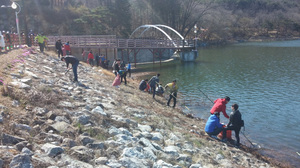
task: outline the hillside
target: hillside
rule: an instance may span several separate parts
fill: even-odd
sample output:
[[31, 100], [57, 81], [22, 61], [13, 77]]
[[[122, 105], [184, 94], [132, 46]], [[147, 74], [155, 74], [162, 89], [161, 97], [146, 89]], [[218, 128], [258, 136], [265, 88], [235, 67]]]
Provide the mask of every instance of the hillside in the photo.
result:
[[0, 102], [1, 117], [0, 115], [1, 129], [0, 167], [50, 167], [112, 167], [116, 168], [127, 167], [131, 168], [144, 167], [188, 168], [209, 167], [289, 167], [273, 160], [260, 155], [254, 150], [242, 145], [240, 149], [236, 149], [229, 143], [223, 143], [209, 137], [203, 132], [205, 121], [183, 114], [180, 109], [169, 108], [165, 106], [166, 101], [162, 96], [152, 100], [152, 95], [137, 90], [138, 82], [130, 78], [127, 85], [122, 84], [119, 89], [111, 86], [114, 76], [111, 72], [100, 68], [92, 67], [83, 63], [78, 66], [80, 84], [71, 83], [72, 72], [65, 73], [66, 67], [65, 63], [57, 59], [56, 54], [51, 52], [42, 55], [33, 48], [25, 48], [23, 49], [15, 50], [0, 56], [1, 97]]

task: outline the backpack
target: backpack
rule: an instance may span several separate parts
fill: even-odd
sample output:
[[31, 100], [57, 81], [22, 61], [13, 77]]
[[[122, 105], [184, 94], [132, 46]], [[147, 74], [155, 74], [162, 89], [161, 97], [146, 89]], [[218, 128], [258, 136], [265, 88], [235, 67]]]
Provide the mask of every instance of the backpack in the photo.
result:
[[240, 120], [239, 126], [242, 127], [244, 127], [244, 120]]

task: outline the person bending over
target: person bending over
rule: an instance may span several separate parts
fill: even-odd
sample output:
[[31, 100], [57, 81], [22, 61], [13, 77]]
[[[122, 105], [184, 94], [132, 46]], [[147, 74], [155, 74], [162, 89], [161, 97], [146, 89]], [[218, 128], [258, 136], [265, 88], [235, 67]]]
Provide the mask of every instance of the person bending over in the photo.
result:
[[72, 64], [73, 74], [74, 74], [74, 78], [73, 82], [78, 82], [77, 68], [79, 64], [79, 61], [76, 57], [69, 55], [62, 57], [61, 60], [66, 62], [67, 68], [68, 70], [69, 68], [69, 64]]
[[210, 109], [210, 113], [213, 115], [216, 112], [220, 112], [218, 113], [222, 112], [225, 117], [228, 118], [229, 118], [229, 117], [226, 112], [226, 104], [230, 101], [230, 97], [226, 96], [226, 97], [221, 99], [221, 98], [218, 99], [214, 101], [214, 104], [211, 110]]

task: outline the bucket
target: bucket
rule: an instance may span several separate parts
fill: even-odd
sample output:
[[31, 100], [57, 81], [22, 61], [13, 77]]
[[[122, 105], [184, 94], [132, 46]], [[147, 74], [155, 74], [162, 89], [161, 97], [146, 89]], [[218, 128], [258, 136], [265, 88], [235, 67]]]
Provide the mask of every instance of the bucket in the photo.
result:
[[[226, 136], [227, 140], [231, 140], [232, 138], [231, 139], [232, 134], [232, 130], [227, 130], [226, 132]], [[222, 131], [218, 134], [218, 138], [223, 139], [223, 131]], [[226, 127], [224, 124], [223, 128]]]

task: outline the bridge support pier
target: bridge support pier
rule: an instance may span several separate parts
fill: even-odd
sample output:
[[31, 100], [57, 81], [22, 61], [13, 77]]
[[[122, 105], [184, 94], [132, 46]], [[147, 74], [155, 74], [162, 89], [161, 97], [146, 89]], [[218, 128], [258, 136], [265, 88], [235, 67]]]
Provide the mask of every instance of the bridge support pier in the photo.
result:
[[196, 50], [184, 50], [180, 52], [180, 57], [181, 61], [182, 61], [186, 62], [195, 61], [198, 55], [198, 51]]

